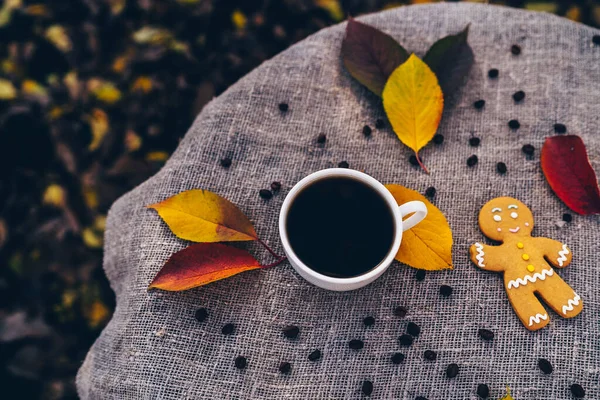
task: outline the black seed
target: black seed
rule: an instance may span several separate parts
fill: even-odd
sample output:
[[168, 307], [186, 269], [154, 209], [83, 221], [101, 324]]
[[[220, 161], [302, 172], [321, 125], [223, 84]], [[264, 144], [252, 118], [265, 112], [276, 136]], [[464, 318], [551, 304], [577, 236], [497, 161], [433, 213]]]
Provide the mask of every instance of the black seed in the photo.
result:
[[436, 193], [436, 191], [435, 187], [428, 187], [425, 192], [425, 195], [430, 198], [434, 197]]
[[420, 336], [419, 335], [421, 330], [420, 326], [412, 322], [409, 322], [407, 325], [407, 333], [414, 337]]
[[571, 392], [575, 397], [580, 398], [584, 397], [585, 395], [585, 391], [581, 385], [577, 384], [572, 384], [570, 388]]
[[594, 35], [592, 38], [592, 40], [593, 44], [598, 45], [600, 45], [600, 35]]
[[453, 288], [447, 285], [441, 285], [439, 291], [442, 296], [448, 297], [452, 294]]
[[309, 354], [308, 359], [311, 361], [316, 361], [320, 359], [321, 357], [321, 351], [318, 349], [315, 350]]
[[281, 188], [281, 183], [277, 181], [273, 181], [270, 186], [272, 191], [275, 192], [279, 191]]
[[425, 270], [417, 270], [415, 274], [415, 279], [418, 281], [423, 281], [425, 279], [426, 275], [426, 274]]
[[385, 127], [385, 123], [383, 119], [377, 119], [375, 123], [376, 130], [377, 129], [383, 129]]
[[231, 159], [226, 157], [227, 158], [222, 158], [220, 161], [221, 166], [225, 168], [231, 167], [232, 161]]
[[480, 142], [480, 138], [476, 137], [471, 137], [469, 140], [469, 145], [473, 147], [475, 147], [479, 146]]
[[240, 369], [244, 369], [247, 365], [247, 360], [246, 358], [242, 356], [238, 356], [235, 360], [235, 364], [236, 368]]
[[413, 342], [414, 338], [410, 335], [408, 334], [404, 334], [399, 337], [399, 343], [403, 346], [411, 346]]
[[279, 369], [280, 373], [285, 374], [289, 374], [291, 371], [291, 364], [288, 362], [282, 362], [279, 367]]
[[457, 364], [453, 363], [451, 364], [449, 364], [446, 370], [446, 376], [449, 378], [453, 378], [457, 376], [459, 372], [459, 367]]
[[513, 98], [515, 102], [519, 102], [523, 100], [525, 97], [525, 92], [522, 91], [518, 91], [513, 94]]
[[200, 308], [196, 310], [195, 315], [195, 319], [199, 322], [204, 322], [208, 316], [208, 313], [206, 309], [204, 308]]
[[298, 337], [300, 331], [298, 327], [293, 325], [289, 325], [289, 326], [284, 327], [282, 332], [286, 338], [294, 339]]
[[362, 133], [367, 137], [371, 135], [372, 131], [371, 127], [367, 125], [366, 124], [363, 128]]
[[473, 105], [476, 109], [480, 109], [484, 107], [485, 105], [485, 100], [481, 99], [474, 102]]
[[348, 162], [344, 161], [341, 161], [338, 165], [339, 168], [349, 168], [349, 166]]
[[562, 220], [566, 222], [571, 222], [572, 220], [572, 215], [569, 213], [564, 213], [562, 216]]
[[467, 160], [467, 165], [470, 167], [474, 166], [478, 161], [478, 157], [475, 155], [471, 155]]
[[511, 48], [511, 53], [514, 55], [519, 55], [521, 52], [521, 48], [517, 45], [513, 45]]
[[403, 362], [405, 358], [405, 355], [401, 353], [394, 353], [391, 358], [392, 362], [395, 364], [399, 364]]
[[364, 342], [361, 340], [355, 339], [351, 339], [348, 344], [350, 349], [357, 350], [359, 350], [363, 348], [364, 346]]
[[434, 143], [440, 145], [438, 144], [442, 144], [444, 141], [444, 136], [440, 134], [436, 134], [435, 136], [434, 134], [433, 141]]
[[515, 130], [520, 128], [520, 123], [516, 120], [513, 119], [508, 122], [508, 126], [512, 129]]
[[317, 143], [322, 144], [326, 142], [326, 135], [324, 133], [320, 133], [317, 137]]
[[428, 400], [428, 399], [422, 396], [418, 396], [414, 399], [417, 400]]
[[493, 339], [494, 339], [494, 333], [491, 331], [487, 329], [479, 329], [478, 332], [479, 336], [483, 339], [489, 341]]
[[545, 374], [549, 374], [553, 372], [553, 368], [551, 364], [548, 360], [541, 358], [538, 361], [538, 366], [543, 373]]
[[523, 153], [524, 153], [529, 156], [532, 156], [534, 153], [535, 149], [533, 145], [529, 144], [525, 144], [522, 148]]
[[496, 167], [498, 173], [503, 174], [507, 172], [507, 167], [505, 163], [503, 162], [498, 162], [496, 166]]
[[407, 309], [406, 308], [402, 306], [399, 306], [394, 309], [394, 315], [400, 317], [400, 318], [404, 318], [405, 317], [407, 313]]
[[565, 125], [560, 123], [556, 123], [555, 125], [554, 123], [554, 131], [557, 133], [562, 134], [566, 133], [567, 129]]
[[437, 358], [437, 353], [434, 353], [436, 352], [430, 350], [426, 350], [424, 353], [424, 358], [431, 361], [435, 361]]
[[362, 391], [365, 395], [369, 396], [372, 394], [373, 390], [373, 383], [367, 380], [364, 380], [362, 384]]
[[363, 319], [363, 321], [364, 325], [368, 327], [374, 325], [375, 323], [375, 318], [371, 316], [368, 316]]
[[499, 75], [499, 70], [494, 68], [488, 71], [488, 77], [493, 79], [498, 77]]
[[223, 325], [221, 332], [225, 335], [229, 335], [235, 332], [235, 328], [234, 324], [230, 323]]
[[419, 163], [416, 156], [415, 155], [411, 155], [409, 158], [409, 161], [411, 165], [415, 166], [419, 166]]
[[260, 189], [259, 194], [261, 198], [266, 199], [271, 199], [273, 195], [271, 191], [267, 189]]
[[485, 399], [489, 396], [489, 389], [488, 385], [484, 384], [479, 384], [477, 388], [477, 394], [480, 398]]
[[283, 112], [287, 112], [289, 108], [288, 104], [286, 103], [280, 103], [278, 107], [279, 107], [279, 110]]

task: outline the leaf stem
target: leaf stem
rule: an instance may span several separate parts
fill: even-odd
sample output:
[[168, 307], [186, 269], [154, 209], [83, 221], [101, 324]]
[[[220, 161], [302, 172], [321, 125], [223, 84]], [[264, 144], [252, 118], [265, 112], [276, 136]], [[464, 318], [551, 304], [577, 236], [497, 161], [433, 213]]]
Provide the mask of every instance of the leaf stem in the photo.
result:
[[283, 257], [277, 254], [264, 242], [259, 238], [257, 238], [257, 241], [272, 255], [277, 258], [281, 258]]
[[274, 267], [280, 264], [284, 261], [287, 260], [287, 257], [283, 256], [282, 257], [278, 257], [280, 258], [276, 261], [270, 264], [260, 266], [262, 267], [260, 268], [269, 268]]
[[428, 174], [429, 174], [429, 172], [427, 168], [425, 167], [420, 158], [417, 151], [416, 153], [415, 151], [415, 155], [418, 163], [423, 170]]

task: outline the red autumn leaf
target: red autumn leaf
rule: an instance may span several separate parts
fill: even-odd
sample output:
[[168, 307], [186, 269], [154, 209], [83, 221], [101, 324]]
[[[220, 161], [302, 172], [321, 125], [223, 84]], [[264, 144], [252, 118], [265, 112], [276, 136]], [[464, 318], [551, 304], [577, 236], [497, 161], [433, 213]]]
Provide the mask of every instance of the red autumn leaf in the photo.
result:
[[155, 277], [149, 287], [172, 291], [181, 291], [204, 285], [219, 280], [227, 278], [245, 271], [261, 268], [259, 262], [245, 250], [218, 243], [198, 243], [190, 246], [172, 255]]
[[541, 164], [543, 172], [549, 184], [558, 197], [572, 210], [580, 214], [600, 214], [600, 191], [596, 176], [588, 158], [585, 146], [581, 138], [575, 135], [547, 137], [541, 152]]
[[370, 26], [358, 22], [353, 19], [349, 19], [342, 45], [342, 56], [344, 65], [351, 75], [375, 94], [381, 96], [383, 89], [388, 78], [394, 70], [408, 59], [409, 53], [390, 36]]

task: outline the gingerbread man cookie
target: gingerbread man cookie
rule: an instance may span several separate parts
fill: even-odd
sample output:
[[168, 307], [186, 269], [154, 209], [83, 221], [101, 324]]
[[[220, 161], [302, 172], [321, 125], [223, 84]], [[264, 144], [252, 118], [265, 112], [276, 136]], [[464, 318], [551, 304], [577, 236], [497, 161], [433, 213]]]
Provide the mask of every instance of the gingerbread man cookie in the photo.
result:
[[481, 269], [497, 272], [503, 272], [506, 292], [514, 310], [527, 329], [534, 331], [542, 328], [549, 323], [549, 316], [536, 294], [558, 314], [565, 318], [573, 318], [582, 311], [583, 303], [579, 295], [556, 273], [552, 267], [563, 268], [571, 262], [572, 256], [571, 252], [565, 244], [548, 238], [530, 236], [534, 225], [533, 216], [529, 208], [518, 200], [508, 197], [501, 197], [489, 201], [482, 208], [479, 214], [479, 226], [484, 235], [495, 241], [502, 242], [500, 246], [492, 246], [476, 243], [470, 247], [471, 260]]

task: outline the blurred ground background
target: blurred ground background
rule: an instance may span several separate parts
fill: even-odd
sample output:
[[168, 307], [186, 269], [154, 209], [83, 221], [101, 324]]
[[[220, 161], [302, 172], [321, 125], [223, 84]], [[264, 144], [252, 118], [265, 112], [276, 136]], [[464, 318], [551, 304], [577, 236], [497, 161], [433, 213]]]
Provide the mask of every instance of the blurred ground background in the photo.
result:
[[[127, 1], [55, 0], [47, 1], [5, 0], [0, 11], [0, 388], [2, 399], [75, 398], [74, 376], [88, 349], [110, 317], [115, 301], [102, 270], [102, 240], [106, 213], [114, 200], [156, 172], [170, 155], [202, 106], [260, 63], [308, 35], [345, 18], [401, 5], [405, 2], [377, 0], [147, 0]], [[555, 13], [596, 27], [600, 26], [600, 5], [596, 1], [529, 2], [519, 0], [494, 3]]]

